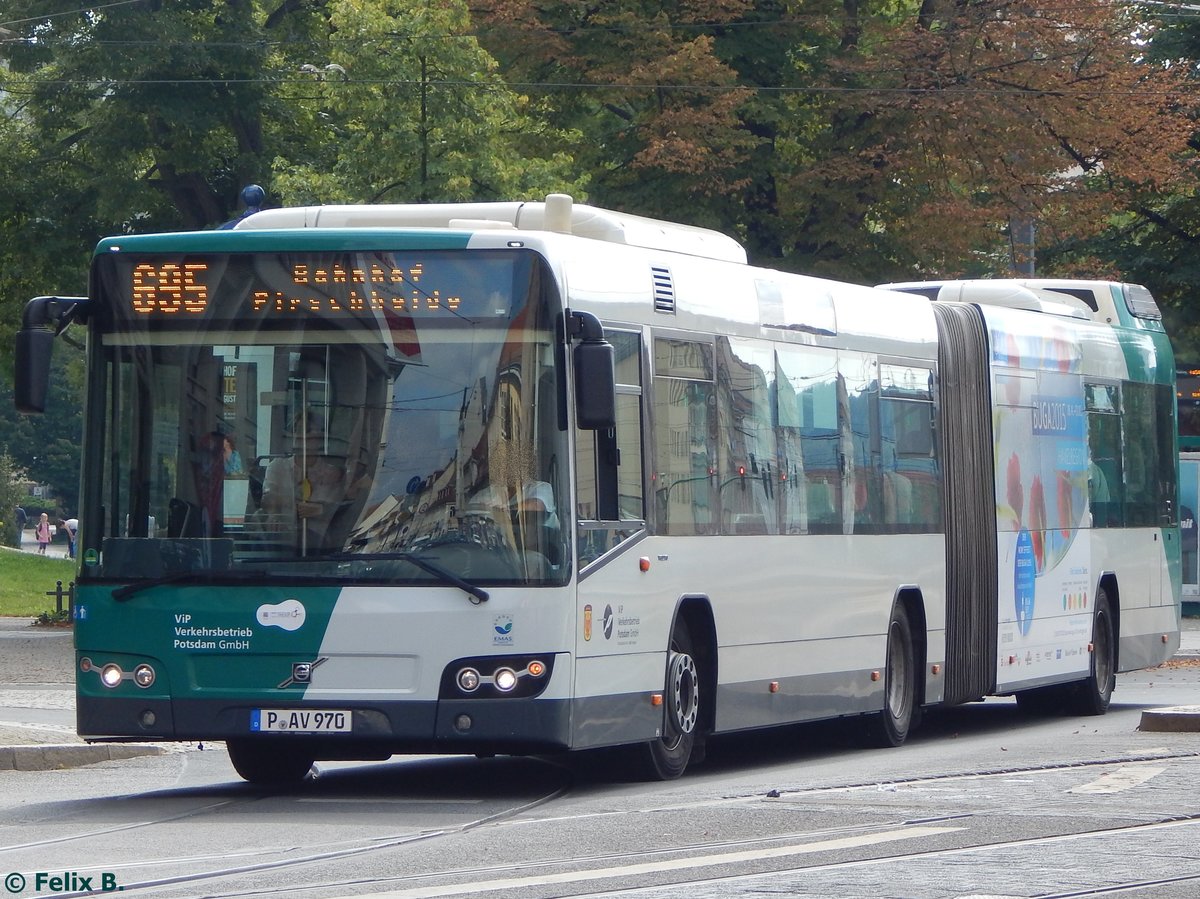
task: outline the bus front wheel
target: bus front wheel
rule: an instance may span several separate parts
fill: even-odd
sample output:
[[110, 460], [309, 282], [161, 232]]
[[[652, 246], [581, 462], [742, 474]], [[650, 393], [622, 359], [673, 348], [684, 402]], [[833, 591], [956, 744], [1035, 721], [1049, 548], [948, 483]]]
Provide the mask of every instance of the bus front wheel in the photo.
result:
[[226, 743], [232, 765], [239, 775], [249, 783], [267, 786], [280, 786], [298, 783], [308, 774], [316, 760], [301, 747], [293, 745], [280, 745], [277, 741], [256, 739], [235, 739]]
[[662, 735], [649, 743], [634, 748], [634, 773], [639, 779], [656, 780], [668, 780], [677, 778], [683, 773], [692, 757], [697, 740], [701, 704], [701, 676], [695, 657], [690, 633], [685, 622], [679, 619], [675, 625], [669, 647], [664, 706]]

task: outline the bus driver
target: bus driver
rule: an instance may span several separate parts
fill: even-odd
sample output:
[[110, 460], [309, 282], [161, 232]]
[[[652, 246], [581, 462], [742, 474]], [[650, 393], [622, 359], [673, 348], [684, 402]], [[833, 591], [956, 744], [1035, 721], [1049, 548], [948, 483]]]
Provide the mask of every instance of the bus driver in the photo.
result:
[[262, 508], [279, 528], [287, 541], [298, 543], [303, 553], [312, 548], [322, 548], [330, 522], [344, 497], [345, 466], [343, 460], [326, 454], [324, 420], [317, 414], [301, 412], [293, 422], [293, 454], [271, 459], [263, 475]]

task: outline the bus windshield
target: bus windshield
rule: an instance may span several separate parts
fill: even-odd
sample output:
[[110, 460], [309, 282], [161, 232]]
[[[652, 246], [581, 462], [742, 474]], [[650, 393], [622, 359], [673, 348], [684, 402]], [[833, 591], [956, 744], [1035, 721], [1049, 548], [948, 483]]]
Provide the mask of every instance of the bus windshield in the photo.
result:
[[453, 250], [348, 252], [140, 253], [135, 248], [96, 259], [90, 373], [104, 408], [91, 410], [84, 482], [87, 500], [81, 578], [127, 582], [159, 578], [237, 579], [239, 574], [335, 578], [342, 583], [446, 583], [445, 574], [478, 585], [563, 583], [568, 565], [564, 449], [555, 322], [562, 308], [538, 257], [526, 251]]

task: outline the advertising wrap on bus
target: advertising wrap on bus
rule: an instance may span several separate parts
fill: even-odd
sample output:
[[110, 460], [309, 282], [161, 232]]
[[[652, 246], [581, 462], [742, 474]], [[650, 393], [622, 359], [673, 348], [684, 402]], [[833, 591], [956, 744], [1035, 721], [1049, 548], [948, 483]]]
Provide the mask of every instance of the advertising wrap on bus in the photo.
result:
[[1000, 568], [999, 682], [1056, 675], [1078, 668], [1091, 636], [1091, 593], [1094, 582], [1088, 538], [1088, 451], [1086, 439], [1085, 395], [1078, 348], [1048, 324], [1043, 334], [1015, 333], [1005, 327], [1002, 311], [989, 311], [994, 383], [994, 445]]

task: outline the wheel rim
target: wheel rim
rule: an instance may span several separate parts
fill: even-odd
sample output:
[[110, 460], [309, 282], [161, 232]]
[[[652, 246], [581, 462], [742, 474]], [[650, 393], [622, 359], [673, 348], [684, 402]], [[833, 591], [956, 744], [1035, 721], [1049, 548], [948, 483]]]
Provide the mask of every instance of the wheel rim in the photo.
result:
[[902, 720], [907, 716], [911, 703], [909, 660], [910, 655], [902, 630], [898, 624], [893, 623], [889, 642], [887, 696], [888, 712], [894, 720]]
[[686, 653], [675, 653], [671, 659], [668, 698], [668, 721], [672, 732], [665, 741], [672, 747], [685, 736], [692, 733], [696, 725], [699, 709], [699, 680], [696, 665], [692, 657]]

